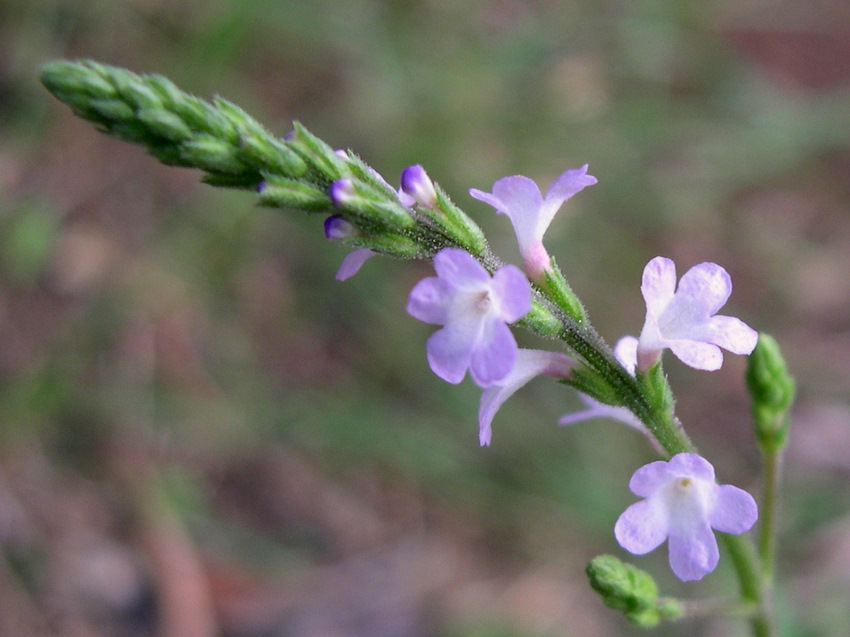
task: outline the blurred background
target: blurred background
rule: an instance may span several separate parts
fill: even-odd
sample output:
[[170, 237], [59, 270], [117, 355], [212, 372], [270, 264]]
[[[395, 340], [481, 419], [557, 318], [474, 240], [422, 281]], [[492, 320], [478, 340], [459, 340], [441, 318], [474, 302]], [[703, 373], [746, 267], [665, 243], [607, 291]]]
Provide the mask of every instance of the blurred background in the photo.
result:
[[[613, 539], [613, 522], [633, 498], [626, 486], [632, 471], [655, 457], [643, 439], [619, 425], [600, 421], [559, 429], [556, 419], [580, 405], [570, 390], [542, 379], [529, 384], [497, 414], [491, 448], [477, 446], [477, 387], [440, 382], [426, 365], [424, 342], [433, 329], [405, 315], [406, 294], [429, 266], [374, 258], [349, 282], [332, 278], [346, 251], [324, 240], [319, 217], [255, 207], [253, 194], [204, 187], [194, 171], [162, 167], [140, 149], [102, 136], [50, 96], [36, 80], [40, 66], [51, 59], [84, 57], [166, 76], [200, 97], [222, 94], [283, 136], [296, 118], [334, 147], [352, 148], [395, 185], [404, 166], [420, 162], [486, 230], [498, 254], [518, 259], [508, 220], [466, 194], [508, 174], [526, 174], [545, 188], [561, 171], [587, 163], [600, 182], [564, 206], [547, 235], [548, 245], [608, 342], [641, 329], [644, 309], [638, 286], [643, 265], [656, 254], [674, 258], [681, 272], [706, 259], [726, 266], [736, 286], [725, 311], [777, 337], [799, 382], [780, 523], [779, 612], [784, 636], [844, 635], [850, 622], [850, 215], [850, 7], [845, 1], [485, 0], [398, 2], [363, 0], [0, 0], [0, 636], [587, 637], [644, 634], [604, 606], [586, 584], [583, 568], [602, 551], [628, 558]], [[746, 360], [731, 355], [715, 374], [690, 370], [668, 355], [666, 367], [678, 399], [678, 414], [723, 481], [760, 492], [759, 468], [742, 384]], [[723, 594], [735, 585], [727, 559], [703, 582], [682, 584], [670, 576], [665, 549], [631, 560], [656, 575], [664, 593], [696, 598]], [[699, 620], [663, 627], [657, 635], [732, 636], [745, 634], [739, 620]]]

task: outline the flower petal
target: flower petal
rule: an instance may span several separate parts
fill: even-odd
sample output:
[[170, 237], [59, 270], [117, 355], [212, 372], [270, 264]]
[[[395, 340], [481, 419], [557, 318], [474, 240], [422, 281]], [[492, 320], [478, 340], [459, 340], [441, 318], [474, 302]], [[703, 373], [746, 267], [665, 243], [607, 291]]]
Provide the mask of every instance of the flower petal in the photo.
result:
[[558, 421], [559, 425], [565, 426], [592, 419], [611, 419], [635, 429], [651, 437], [643, 423], [627, 408], [603, 404], [586, 395], [579, 392], [578, 397], [586, 405], [587, 409], [564, 415]]
[[668, 541], [670, 566], [676, 576], [683, 581], [697, 581], [715, 569], [719, 560], [719, 552], [717, 542], [713, 532], [707, 523], [700, 521], [685, 528], [671, 527]]
[[633, 554], [640, 555], [650, 552], [662, 544], [667, 538], [669, 527], [667, 514], [661, 502], [654, 499], [646, 499], [630, 505], [618, 519], [614, 529], [616, 539], [623, 548]]
[[673, 456], [668, 464], [670, 473], [675, 476], [694, 478], [706, 481], [712, 484], [715, 484], [715, 471], [713, 465], [704, 458], [697, 454], [693, 453], [680, 453]]
[[691, 308], [690, 313], [700, 316], [710, 316], [716, 313], [727, 302], [732, 291], [732, 285], [731, 278], [726, 270], [720, 265], [709, 262], [705, 262], [696, 265], [689, 269], [681, 278], [679, 282], [677, 296]]
[[678, 359], [687, 365], [696, 369], [708, 371], [714, 371], [721, 368], [723, 359], [722, 353], [716, 345], [690, 340], [669, 340], [667, 345]]
[[365, 248], [359, 248], [348, 254], [343, 260], [335, 276], [336, 280], [343, 281], [357, 274], [366, 260], [376, 255], [372, 250]]
[[491, 436], [491, 423], [497, 411], [506, 400], [537, 375], [545, 374], [558, 378], [565, 378], [568, 374], [572, 363], [566, 355], [560, 353], [540, 350], [518, 349], [515, 363], [509, 374], [498, 383], [485, 388], [482, 393], [479, 411], [479, 441], [482, 446], [490, 445]]
[[659, 460], [648, 464], [641, 467], [635, 471], [630, 480], [629, 485], [630, 490], [637, 495], [643, 497], [649, 497], [653, 495], [657, 489], [668, 482], [671, 478], [668, 462]]
[[646, 304], [648, 314], [658, 317], [672, 300], [675, 294], [676, 282], [676, 269], [675, 264], [672, 260], [658, 256], [649, 261], [644, 269], [642, 277], [641, 291]]
[[435, 277], [429, 277], [418, 282], [410, 292], [406, 309], [414, 318], [430, 324], [445, 324], [448, 319], [452, 289], [446, 281]]
[[515, 362], [518, 348], [513, 334], [506, 324], [496, 317], [490, 317], [483, 321], [480, 332], [471, 352], [470, 367], [470, 373], [474, 381], [481, 387], [486, 387], [506, 377], [511, 370]]
[[508, 265], [501, 268], [494, 273], [491, 288], [493, 294], [499, 301], [499, 316], [506, 322], [511, 323], [518, 320], [527, 314], [531, 308], [531, 293], [530, 286], [526, 277], [520, 269], [512, 265]]
[[709, 333], [707, 337], [709, 341], [735, 354], [748, 355], [752, 353], [758, 341], [758, 332], [739, 319], [732, 317], [720, 315], [711, 317], [708, 328]]
[[500, 179], [494, 183], [493, 194], [500, 204], [495, 208], [509, 217], [514, 228], [521, 252], [542, 238], [543, 231], [539, 227], [539, 215], [543, 200], [537, 184], [529, 178], [522, 176], [513, 176]]
[[547, 191], [545, 196], [545, 200], [558, 200], [562, 202], [576, 194], [586, 187], [597, 183], [597, 178], [587, 174], [588, 164], [584, 164], [583, 166], [577, 169], [567, 170], [554, 181]]
[[477, 288], [490, 282], [490, 275], [477, 260], [464, 250], [456, 248], [446, 248], [438, 252], [433, 259], [434, 268], [439, 278], [449, 281], [453, 287], [462, 289]]
[[721, 485], [718, 492], [716, 504], [709, 517], [709, 522], [712, 528], [725, 533], [739, 534], [748, 531], [755, 523], [758, 517], [758, 508], [754, 499], [747, 491], [731, 485]]
[[432, 369], [436, 375], [450, 383], [457, 384], [462, 381], [469, 366], [474, 342], [466, 330], [456, 329], [452, 326], [447, 326], [431, 335], [426, 343], [427, 358]]

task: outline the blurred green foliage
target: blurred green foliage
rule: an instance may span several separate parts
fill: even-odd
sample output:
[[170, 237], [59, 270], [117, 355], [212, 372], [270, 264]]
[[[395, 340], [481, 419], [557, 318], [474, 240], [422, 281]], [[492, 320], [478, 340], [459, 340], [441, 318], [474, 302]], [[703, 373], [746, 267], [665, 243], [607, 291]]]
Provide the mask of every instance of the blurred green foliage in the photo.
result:
[[[554, 421], [578, 404], [567, 388], [535, 382], [506, 404], [495, 420], [492, 448], [477, 448], [477, 389], [469, 383], [454, 388], [432, 377], [423, 344], [431, 329], [404, 314], [405, 295], [429, 267], [374, 259], [345, 284], [332, 279], [343, 252], [324, 240], [318, 220], [253, 207], [251, 194], [214, 191], [186, 171], [160, 167], [141, 150], [98, 136], [38, 87], [38, 67], [49, 59], [84, 57], [164, 75], [201, 97], [220, 92], [282, 136], [296, 118], [334, 146], [351, 147], [395, 184], [403, 167], [418, 162], [481, 222], [502, 257], [517, 259], [508, 222], [465, 194], [512, 173], [528, 174], [544, 188], [563, 170], [587, 162], [600, 183], [569, 202], [547, 236], [547, 244], [608, 341], [639, 331], [644, 315], [638, 284], [643, 263], [658, 253], [675, 258], [682, 272], [703, 259], [723, 263], [737, 285], [726, 311], [776, 335], [789, 355], [804, 400], [845, 401], [848, 387], [840, 359], [822, 358], [806, 343], [831, 342], [850, 328], [849, 290], [805, 278], [816, 272], [846, 271], [850, 74], [813, 87], [806, 73], [748, 45], [747, 34], [765, 35], [800, 23], [790, 2], [773, 9], [676, 0], [391, 2], [374, 0], [271, 1], [1, 0], [0, 15], [0, 440], [5, 455], [35, 440], [56, 465], [96, 480], [112, 480], [104, 460], [114, 445], [141, 445], [164, 469], [174, 505], [203, 543], [227, 536], [230, 550], [298, 555], [309, 561], [322, 554], [309, 534], [252, 532], [221, 517], [208, 493], [218, 478], [206, 468], [261, 456], [271, 448], [294, 449], [341, 483], [367, 471], [410, 486], [429, 501], [479, 520], [504, 563], [576, 563], [575, 578], [595, 553], [615, 550], [612, 523], [631, 498], [625, 486], [632, 471], [653, 455], [640, 437], [610, 422], [559, 429]], [[667, 363], [685, 425], [718, 467], [720, 481], [751, 485], [757, 472], [743, 386], [743, 362], [731, 358], [714, 376], [685, 371], [672, 359]], [[828, 596], [830, 624], [801, 602], [786, 634], [826, 634], [847, 619]], [[795, 523], [812, 482], [792, 470], [787, 545], [810, 533], [812, 523]], [[802, 29], [832, 39], [834, 5], [824, 3]], [[845, 514], [850, 504], [840, 496], [818, 501], [820, 524]], [[800, 548], [786, 565], [785, 597], [794, 598], [794, 573], [810, 554]], [[526, 634], [487, 621], [461, 634]], [[716, 593], [727, 581], [722, 573], [699, 590]], [[827, 490], [840, 476], [827, 472], [817, 479]], [[640, 560], [664, 571], [664, 554]]]

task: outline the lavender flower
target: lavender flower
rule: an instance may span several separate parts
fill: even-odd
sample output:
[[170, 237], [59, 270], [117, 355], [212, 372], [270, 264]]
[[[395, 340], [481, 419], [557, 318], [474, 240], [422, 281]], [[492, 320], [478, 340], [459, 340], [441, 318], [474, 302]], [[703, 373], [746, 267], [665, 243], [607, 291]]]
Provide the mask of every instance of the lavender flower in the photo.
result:
[[402, 172], [400, 180], [401, 192], [405, 193], [410, 197], [418, 204], [426, 208], [431, 208], [435, 206], [437, 199], [437, 194], [432, 181], [422, 166], [417, 164], [407, 168]]
[[539, 350], [519, 349], [514, 366], [506, 376], [497, 382], [485, 388], [482, 394], [479, 411], [479, 441], [481, 446], [489, 446], [491, 439], [491, 423], [497, 411], [506, 400], [534, 377], [542, 374], [555, 378], [567, 378], [573, 362], [564, 354], [555, 352]]
[[580, 168], [564, 172], [550, 187], [544, 198], [533, 180], [523, 176], [513, 176], [502, 178], [495, 182], [492, 194], [475, 189], [470, 189], [470, 195], [496, 208], [497, 212], [506, 214], [514, 227], [526, 272], [531, 280], [539, 281], [545, 271], [551, 269], [550, 258], [542, 243], [542, 239], [555, 214], [564, 202], [585, 187], [597, 183], [596, 178], [587, 174], [587, 163]]
[[633, 474], [629, 484], [631, 491], [645, 499], [629, 506], [616, 522], [615, 535], [620, 545], [632, 554], [645, 554], [655, 549], [667, 539], [669, 547], [669, 561], [674, 574], [683, 581], [699, 580], [716, 567], [719, 557], [717, 542], [712, 529], [725, 533], [738, 534], [748, 531], [758, 518], [757, 505], [750, 494], [734, 486], [716, 484], [713, 465], [699, 455], [690, 453], [679, 453], [669, 461], [656, 461], [642, 467]]
[[435, 255], [433, 261], [437, 276], [421, 280], [410, 293], [406, 311], [423, 322], [445, 326], [427, 340], [427, 355], [431, 368], [438, 376], [451, 383], [460, 383], [468, 368], [474, 381], [480, 386], [484, 387], [504, 379], [513, 368], [517, 355], [517, 344], [507, 324], [520, 319], [531, 309], [530, 283], [518, 268], [509, 264], [497, 270], [492, 277], [468, 252], [454, 248], [445, 248]]
[[707, 262], [696, 265], [683, 275], [676, 290], [676, 268], [672, 260], [657, 256], [649, 262], [643, 272], [641, 289], [647, 308], [646, 320], [640, 336], [637, 354], [638, 368], [645, 373], [659, 360], [663, 349], [668, 347], [684, 363], [697, 369], [714, 370], [721, 368], [723, 358], [720, 347], [737, 354], [750, 354], [757, 343], [758, 333], [737, 318], [714, 314], [728, 301], [732, 288], [731, 279], [725, 269], [716, 264]]
[[[367, 248], [357, 248], [344, 258], [335, 276], [336, 280], [343, 281], [355, 275], [360, 269], [365, 261], [377, 253]], [[326, 239], [340, 241], [353, 238], [358, 235], [358, 230], [340, 215], [332, 215], [325, 220], [324, 230]]]

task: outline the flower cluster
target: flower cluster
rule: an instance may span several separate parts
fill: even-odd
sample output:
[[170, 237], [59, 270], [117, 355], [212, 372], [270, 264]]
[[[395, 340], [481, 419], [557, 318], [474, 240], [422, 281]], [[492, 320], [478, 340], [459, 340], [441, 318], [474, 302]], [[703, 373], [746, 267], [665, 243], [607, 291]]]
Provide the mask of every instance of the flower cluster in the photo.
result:
[[[436, 276], [420, 280], [409, 294], [407, 312], [421, 321], [440, 326], [426, 341], [427, 360], [434, 373], [449, 383], [460, 383], [467, 373], [482, 390], [479, 414], [479, 441], [482, 446], [490, 445], [494, 415], [509, 397], [538, 375], [569, 381], [577, 364], [567, 353], [519, 348], [509, 326], [525, 317], [532, 308], [533, 288], [554, 266], [541, 240], [557, 211], [567, 199], [597, 181], [583, 166], [559, 176], [543, 196], [534, 181], [522, 176], [506, 177], [495, 182], [491, 194], [472, 188], [469, 193], [507, 216], [515, 229], [525, 272], [510, 264], [489, 271], [470, 252], [457, 247], [443, 247], [432, 256]], [[681, 580], [699, 579], [716, 567], [719, 553], [712, 529], [728, 533], [743, 533], [754, 524], [758, 512], [751, 496], [737, 487], [716, 485], [713, 467], [699, 455], [685, 453], [639, 468], [630, 484], [632, 491], [645, 499], [627, 508], [615, 526], [615, 536], [623, 548], [635, 554], [646, 553], [668, 540], [671, 568]], [[716, 314], [732, 294], [729, 273], [716, 263], [702, 263], [691, 268], [676, 285], [676, 268], [670, 259], [655, 256], [644, 269], [641, 287], [647, 313], [640, 337], [625, 336], [615, 345], [614, 357], [629, 375], [646, 374], [659, 363], [664, 349], [670, 349], [683, 363], [700, 370], [717, 370], [722, 364], [721, 347], [737, 354], [749, 354], [756, 346], [757, 332], [738, 319]], [[644, 423], [626, 405], [610, 404], [579, 391], [585, 409], [561, 417], [561, 426], [596, 418], [610, 418], [630, 426], [656, 442]], [[411, 211], [435, 209], [437, 198], [435, 187], [421, 165], [404, 170], [396, 196], [400, 205]], [[358, 230], [341, 215], [328, 217], [324, 229], [328, 239], [347, 241], [357, 238]], [[360, 247], [344, 259], [336, 278], [349, 279], [374, 252]], [[343, 208], [353, 193], [349, 178], [332, 183], [329, 194], [334, 203]]]

